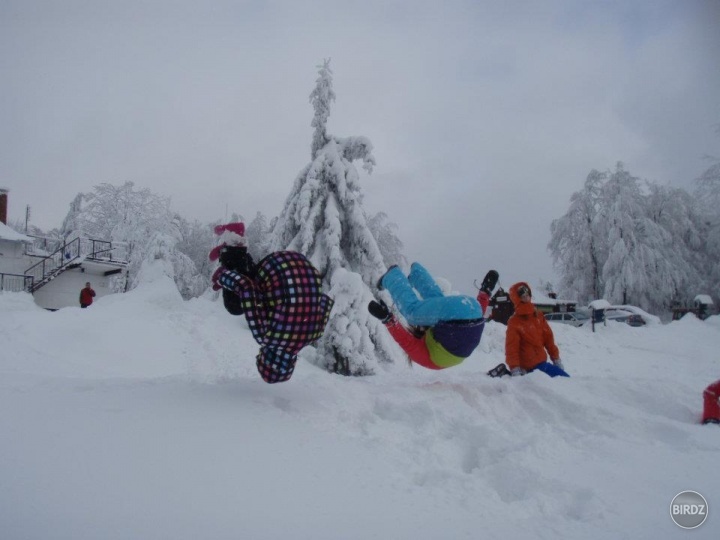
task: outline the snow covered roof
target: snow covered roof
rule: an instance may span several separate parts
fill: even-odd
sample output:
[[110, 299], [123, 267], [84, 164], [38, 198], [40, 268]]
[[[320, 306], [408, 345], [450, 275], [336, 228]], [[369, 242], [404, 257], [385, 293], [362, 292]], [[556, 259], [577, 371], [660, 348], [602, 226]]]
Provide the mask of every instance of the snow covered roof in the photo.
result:
[[17, 232], [8, 226], [1, 222], [0, 223], [0, 240], [5, 240], [23, 242], [32, 243], [33, 239], [30, 237]]
[[541, 292], [537, 292], [533, 288], [532, 295], [532, 300], [534, 304], [552, 305], [567, 304], [577, 304], [577, 301], [573, 300], [563, 299], [554, 299]]
[[708, 305], [712, 305], [714, 304], [712, 298], [708, 295], [704, 294], [700, 294], [695, 297], [694, 302], [699, 304]]
[[609, 307], [611, 307], [611, 305], [607, 300], [603, 299], [597, 299], [589, 303], [588, 307], [598, 310], [605, 309]]

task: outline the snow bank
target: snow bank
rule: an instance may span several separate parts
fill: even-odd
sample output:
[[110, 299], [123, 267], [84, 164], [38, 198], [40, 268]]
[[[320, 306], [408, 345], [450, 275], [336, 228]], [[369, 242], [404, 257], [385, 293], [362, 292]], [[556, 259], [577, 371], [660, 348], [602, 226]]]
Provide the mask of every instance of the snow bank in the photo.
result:
[[[674, 495], [688, 488], [702, 493], [713, 507], [720, 499], [718, 427], [699, 425], [703, 388], [718, 377], [719, 318], [687, 318], [670, 324], [633, 328], [623, 324], [589, 327], [552, 326], [570, 379], [551, 379], [540, 372], [517, 378], [491, 379], [484, 373], [503, 360], [505, 326], [489, 322], [478, 350], [460, 366], [440, 372], [408, 367], [401, 359], [372, 377], [350, 378], [328, 374], [302, 358], [291, 381], [277, 386], [262, 383], [253, 365], [257, 349], [243, 318], [227, 315], [216, 293], [183, 303], [168, 278], [161, 271], [129, 294], [101, 298], [90, 309], [66, 308], [53, 313], [35, 309], [23, 294], [0, 294], [0, 431], [5, 434], [0, 450], [0, 526], [6, 538], [255, 538], [259, 539], [476, 538], [683, 538], [688, 535], [671, 521], [668, 508]], [[711, 513], [706, 523], [692, 533], [693, 539], [715, 538], [719, 520]]]

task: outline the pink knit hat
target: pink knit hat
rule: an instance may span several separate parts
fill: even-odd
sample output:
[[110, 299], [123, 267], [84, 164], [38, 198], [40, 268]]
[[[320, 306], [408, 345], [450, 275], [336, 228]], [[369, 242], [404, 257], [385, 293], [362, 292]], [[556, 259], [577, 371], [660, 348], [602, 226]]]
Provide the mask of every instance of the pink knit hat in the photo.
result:
[[244, 235], [245, 229], [244, 223], [240, 222], [235, 222], [221, 225], [217, 225], [214, 229], [215, 234], [219, 236], [219, 242], [217, 246], [211, 250], [209, 257], [211, 261], [218, 260], [223, 247], [228, 246], [237, 246], [247, 247], [247, 240]]

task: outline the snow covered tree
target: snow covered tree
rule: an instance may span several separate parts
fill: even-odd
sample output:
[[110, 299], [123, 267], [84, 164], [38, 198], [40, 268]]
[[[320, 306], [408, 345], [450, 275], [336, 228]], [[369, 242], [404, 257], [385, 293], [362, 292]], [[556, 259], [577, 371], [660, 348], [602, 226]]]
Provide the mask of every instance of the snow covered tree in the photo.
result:
[[[181, 269], [176, 275], [178, 288], [186, 294], [193, 294], [197, 292], [191, 276], [190, 266], [179, 251], [169, 256], [170, 251], [175, 251], [181, 236], [169, 206], [169, 199], [155, 194], [147, 189], [135, 190], [133, 182], [127, 182], [119, 187], [106, 183], [95, 186], [93, 192], [78, 195], [74, 200], [64, 222], [63, 230], [64, 234], [71, 235], [78, 231], [84, 236], [100, 240], [105, 240], [124, 245], [128, 262], [131, 287], [135, 287], [135, 280], [142, 262], [148, 258], [155, 258], [158, 252], [162, 252], [176, 270]], [[199, 275], [196, 268], [194, 274]], [[171, 261], [174, 256], [177, 260]]]
[[70, 241], [78, 237], [87, 236], [84, 233], [84, 225], [82, 215], [84, 193], [79, 193], [70, 204], [69, 210], [60, 228], [60, 232], [64, 240]]
[[159, 231], [153, 235], [144, 250], [145, 256], [141, 264], [158, 260], [168, 261], [166, 268], [172, 272], [168, 277], [172, 277], [183, 299], [189, 299], [200, 295], [207, 287], [208, 279], [198, 274], [195, 263], [186, 255], [176, 248], [179, 239], [174, 235]]
[[76, 219], [82, 223], [83, 231], [88, 237], [124, 243], [126, 245], [131, 274], [135, 274], [140, 261], [144, 258], [144, 252], [149, 240], [156, 232], [168, 230], [172, 219], [172, 213], [169, 207], [169, 199], [156, 195], [147, 189], [135, 190], [133, 182], [127, 182], [119, 187], [106, 183], [95, 186], [94, 191], [83, 195], [86, 203]]
[[538, 290], [542, 291], [550, 298], [556, 298], [557, 294], [552, 282], [541, 279], [539, 281], [539, 286]]
[[203, 278], [206, 286], [210, 282], [210, 278], [215, 267], [215, 264], [209, 260], [208, 255], [215, 243], [216, 239], [212, 224], [202, 223], [197, 220], [190, 222], [176, 214], [173, 220], [173, 225], [177, 232], [179, 239], [175, 248], [192, 260], [195, 266], [197, 274]]
[[[679, 238], [674, 235], [669, 214], [662, 211], [664, 194], [650, 183], [644, 192], [640, 181], [624, 169], [622, 163], [618, 163], [616, 170], [610, 175], [601, 192], [601, 208], [599, 214], [603, 227], [598, 230], [600, 235], [608, 239], [607, 258], [602, 267], [602, 276], [605, 283], [603, 297], [616, 304], [635, 304], [649, 311], [664, 311], [684, 293], [692, 279], [692, 272], [687, 268], [690, 263], [679, 255], [683, 249], [678, 249]], [[678, 192], [666, 192], [673, 198], [673, 205], [680, 201]]]
[[385, 262], [362, 205], [363, 196], [354, 160], [362, 160], [364, 168], [370, 173], [375, 162], [370, 141], [364, 137], [339, 138], [328, 134], [326, 125], [330, 114], [330, 106], [335, 97], [332, 87], [332, 72], [327, 59], [319, 69], [315, 87], [309, 97], [315, 113], [311, 124], [314, 129], [311, 148], [311, 161], [298, 175], [281, 213], [272, 227], [271, 251], [287, 249], [302, 252], [318, 268], [323, 278], [325, 291], [336, 301], [325, 334], [317, 346], [317, 360], [328, 370], [347, 375], [358, 375], [372, 373], [377, 360], [389, 362], [397, 348], [379, 322], [368, 314], [367, 305], [378, 280], [386, 270]]
[[658, 186], [650, 182], [642, 183], [625, 170], [619, 162], [615, 171], [603, 173], [592, 171], [586, 180], [583, 190], [572, 195], [569, 212], [551, 224], [551, 240], [548, 245], [561, 278], [561, 295], [576, 297], [581, 303], [602, 297], [614, 303], [633, 303], [649, 311], [664, 312], [675, 303], [687, 304], [704, 282], [703, 275], [708, 273], [702, 268], [706, 260], [703, 221], [693, 198], [684, 190]]
[[405, 256], [402, 254], [403, 244], [397, 235], [397, 224], [390, 222], [387, 213], [379, 212], [368, 220], [368, 226], [373, 236], [376, 240], [386, 266], [388, 267], [395, 265], [406, 267], [408, 262]]
[[246, 226], [245, 234], [248, 244], [248, 251], [253, 260], [257, 262], [270, 253], [271, 233], [273, 224], [268, 224], [267, 218], [261, 212], [257, 212], [256, 217]]
[[[703, 285], [704, 290], [713, 296], [715, 302], [720, 303], [720, 253], [720, 195], [720, 159], [707, 156], [712, 162], [711, 166], [696, 180], [695, 199], [698, 204], [698, 211], [702, 218], [702, 232], [704, 240], [703, 252], [705, 253], [705, 260], [703, 265], [706, 275], [706, 281]], [[720, 124], [716, 124], [716, 134], [720, 136]]]
[[[705, 259], [704, 246], [701, 229], [702, 225], [695, 202], [689, 193], [682, 189], [649, 184], [649, 193], [646, 198], [646, 206], [649, 219], [667, 235], [658, 232], [658, 237], [654, 242], [662, 252], [663, 261], [662, 266], [666, 268], [668, 281], [666, 283], [656, 282], [655, 286], [661, 288], [653, 290], [654, 304], [651, 308], [662, 309], [670, 308], [673, 304], [690, 305], [698, 290], [702, 289], [703, 278], [700, 270]], [[661, 272], [656, 272], [653, 277], [657, 280], [663, 277]]]
[[311, 125], [314, 129], [311, 147], [311, 159], [315, 159], [318, 153], [329, 141], [327, 134], [327, 121], [330, 115], [331, 102], [335, 100], [336, 96], [332, 87], [332, 72], [329, 66], [330, 59], [325, 59], [322, 67], [319, 68], [319, 76], [316, 82], [316, 86], [310, 94], [310, 100], [314, 109], [314, 115]]
[[603, 288], [602, 269], [607, 249], [605, 238], [598, 234], [600, 227], [598, 217], [600, 192], [607, 176], [593, 169], [586, 179], [583, 189], [573, 194], [568, 212], [562, 217], [553, 221], [551, 225], [551, 239], [548, 245], [555, 265], [561, 277], [560, 293], [564, 296], [575, 298], [584, 303], [601, 297]]
[[643, 203], [638, 179], [625, 170], [622, 163], [618, 163], [616, 169], [603, 187], [601, 196], [602, 204], [601, 212], [608, 229], [608, 257], [603, 266], [602, 275], [605, 282], [604, 297], [612, 303], [625, 304], [632, 302], [638, 305], [644, 304], [649, 285], [647, 270], [656, 261], [640, 241], [638, 235], [644, 215]]

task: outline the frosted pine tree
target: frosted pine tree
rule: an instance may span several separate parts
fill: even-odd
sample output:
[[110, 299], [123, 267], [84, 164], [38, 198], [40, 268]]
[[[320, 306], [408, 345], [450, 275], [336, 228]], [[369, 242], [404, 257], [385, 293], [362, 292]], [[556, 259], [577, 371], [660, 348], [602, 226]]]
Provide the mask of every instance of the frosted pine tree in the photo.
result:
[[83, 207], [83, 193], [79, 193], [70, 204], [69, 210], [60, 228], [60, 234], [65, 241], [72, 241], [73, 239], [83, 235], [83, 220], [81, 216]]
[[245, 232], [248, 244], [248, 251], [254, 261], [258, 261], [268, 254], [270, 251], [272, 224], [269, 224], [265, 215], [258, 211], [255, 218], [247, 225]]
[[389, 362], [398, 350], [381, 324], [367, 313], [367, 304], [372, 298], [371, 290], [386, 269], [382, 254], [368, 224], [368, 219], [362, 205], [363, 196], [354, 162], [362, 159], [364, 169], [371, 173], [375, 162], [370, 141], [364, 137], [340, 138], [327, 134], [327, 125], [331, 104], [335, 100], [329, 59], [319, 69], [315, 87], [309, 97], [314, 109], [311, 161], [298, 175], [281, 213], [273, 227], [271, 250], [295, 250], [307, 256], [322, 274], [325, 292], [336, 301], [324, 336], [317, 344], [316, 362], [328, 370], [346, 375], [371, 374], [378, 361]]

